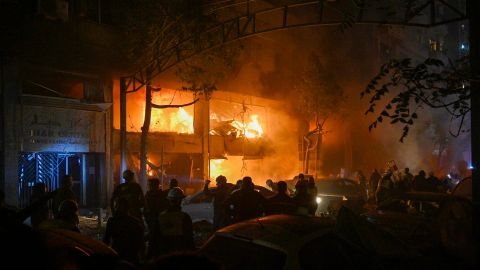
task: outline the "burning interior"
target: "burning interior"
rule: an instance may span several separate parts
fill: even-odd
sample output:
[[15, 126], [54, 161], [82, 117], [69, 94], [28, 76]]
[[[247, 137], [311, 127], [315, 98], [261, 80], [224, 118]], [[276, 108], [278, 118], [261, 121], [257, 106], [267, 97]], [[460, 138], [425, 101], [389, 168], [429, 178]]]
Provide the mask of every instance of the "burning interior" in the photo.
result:
[[[216, 91], [208, 100], [202, 99], [193, 105], [179, 108], [153, 109], [148, 142], [148, 159], [147, 174], [151, 177], [157, 177], [166, 181], [174, 176], [182, 183], [203, 183], [203, 179], [213, 179], [221, 174], [226, 176], [229, 182], [234, 182], [244, 176], [250, 175], [257, 184], [264, 184], [267, 178], [284, 179], [292, 178], [299, 168], [297, 149], [298, 148], [297, 121], [284, 110], [285, 106], [283, 102], [228, 92]], [[144, 120], [145, 100], [145, 92], [139, 91], [128, 95], [127, 104], [127, 167], [138, 170], [140, 163], [139, 157], [141, 128]], [[191, 102], [195, 97], [191, 92], [163, 89], [153, 94], [152, 99], [155, 104], [179, 104]], [[115, 130], [119, 128], [119, 104], [115, 101]], [[116, 149], [116, 165], [119, 165], [119, 149]], [[114, 145], [118, 145], [119, 136], [117, 131]]]

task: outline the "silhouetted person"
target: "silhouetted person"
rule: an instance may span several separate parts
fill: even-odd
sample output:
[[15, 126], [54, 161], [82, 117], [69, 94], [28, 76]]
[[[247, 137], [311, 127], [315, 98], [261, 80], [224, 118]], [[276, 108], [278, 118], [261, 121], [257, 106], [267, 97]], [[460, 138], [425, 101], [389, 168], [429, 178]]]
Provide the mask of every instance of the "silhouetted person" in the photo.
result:
[[355, 175], [355, 179], [360, 186], [361, 190], [362, 190], [363, 194], [366, 194], [367, 190], [367, 180], [365, 176], [362, 171], [363, 170], [357, 170], [356, 174]]
[[409, 168], [405, 168], [403, 173], [401, 176], [400, 180], [397, 184], [397, 188], [398, 188], [400, 192], [406, 192], [410, 191], [412, 187], [413, 181], [414, 176], [411, 174]]
[[233, 193], [241, 189], [243, 180], [241, 179], [237, 180], [237, 181], [232, 191], [230, 192]]
[[194, 249], [193, 234], [193, 227], [191, 217], [186, 213], [181, 211], [181, 202], [185, 196], [182, 190], [178, 187], [172, 187], [168, 193], [167, 198], [170, 204], [168, 208], [159, 215], [158, 224], [153, 232], [155, 241], [152, 244], [153, 254], [157, 255], [166, 254], [173, 252], [193, 250]]
[[431, 191], [431, 186], [427, 180], [425, 171], [421, 170], [420, 170], [418, 174], [418, 175], [415, 176], [413, 180], [413, 190], [418, 191], [427, 192]]
[[[31, 218], [31, 224], [34, 229], [38, 229], [40, 223], [49, 218], [49, 208], [47, 203], [44, 203], [41, 205], [32, 213]], [[39, 182], [34, 185], [32, 189], [31, 201], [31, 205], [32, 204], [38, 201], [47, 195], [47, 187], [45, 183], [41, 183]]]
[[427, 180], [429, 186], [428, 189], [429, 192], [439, 192], [440, 187], [441, 183], [439, 179], [435, 176], [434, 172], [429, 172], [429, 174]]
[[231, 217], [233, 223], [253, 218], [263, 216], [266, 200], [259, 192], [255, 191], [253, 182], [250, 177], [247, 176], [242, 179], [242, 185], [240, 189], [232, 193], [227, 199], [225, 203], [226, 210], [227, 214]]
[[144, 214], [146, 222], [150, 232], [154, 227], [154, 223], [156, 223], [158, 219], [158, 215], [162, 212], [168, 207], [168, 202], [165, 194], [159, 187], [161, 181], [157, 178], [152, 178], [148, 180], [148, 190], [145, 195], [145, 199], [146, 203]]
[[274, 183], [272, 179], [267, 179], [266, 182], [266, 187], [270, 189], [272, 191], [276, 193], [278, 192], [278, 190], [277, 183]]
[[0, 188], [0, 246], [2, 262], [1, 261], [2, 269], [50, 269], [47, 264], [46, 260], [47, 252], [38, 232], [31, 227], [22, 223], [29, 215], [22, 213], [23, 209], [17, 212], [9, 208], [5, 203], [5, 192]]
[[295, 210], [295, 205], [292, 198], [287, 194], [287, 185], [285, 181], [279, 181], [277, 184], [278, 189], [278, 193], [274, 196], [268, 199], [266, 205], [266, 215], [279, 214], [293, 214]]
[[103, 241], [108, 245], [110, 245], [119, 255], [123, 259], [137, 265], [139, 264], [144, 250], [144, 228], [143, 221], [134, 216], [129, 214], [129, 203], [127, 199], [120, 197], [114, 201], [114, 209], [113, 216], [108, 219], [105, 233]]
[[316, 199], [318, 192], [317, 187], [316, 189], [315, 181], [313, 176], [309, 176], [307, 186], [307, 191], [309, 195], [312, 202], [312, 205], [316, 205], [310, 209], [310, 214], [314, 215], [318, 206]]
[[376, 191], [378, 187], [378, 184], [381, 178], [381, 176], [377, 169], [373, 169], [372, 173], [369, 180], [369, 197], [374, 199], [375, 201], [376, 199]]
[[225, 202], [230, 194], [231, 188], [228, 186], [226, 176], [221, 175], [216, 178], [216, 184], [217, 188], [213, 190], [209, 188], [210, 180], [206, 180], [203, 191], [206, 196], [213, 197], [213, 209], [214, 213], [213, 224], [213, 228], [215, 231], [226, 226], [230, 223], [227, 213], [225, 211]]
[[160, 182], [159, 178], [152, 178], [148, 180], [148, 190], [145, 196], [146, 205], [144, 211], [145, 220], [147, 224], [148, 228], [149, 247], [147, 257], [150, 258], [152, 254], [151, 253], [151, 245], [154, 240], [153, 238], [153, 231], [157, 224], [158, 220], [158, 216], [165, 210], [166, 210], [169, 204], [166, 198], [166, 194], [159, 188]]
[[376, 196], [377, 204], [379, 204], [383, 201], [389, 197], [395, 192], [394, 187], [393, 174], [391, 170], [387, 170], [380, 180], [376, 192]]
[[[111, 200], [111, 207], [113, 208], [115, 201], [120, 198], [124, 198], [128, 201], [129, 211], [130, 214], [142, 220], [142, 209], [145, 205], [145, 200], [143, 192], [140, 185], [134, 181], [134, 173], [130, 170], [125, 170], [123, 173], [123, 178], [125, 179], [125, 183], [123, 183], [115, 187]], [[112, 213], [114, 210], [112, 208]]]
[[52, 220], [46, 220], [42, 222], [39, 226], [40, 230], [53, 229], [61, 229], [73, 231], [80, 233], [79, 226], [78, 228], [79, 223], [78, 210], [79, 210], [77, 202], [74, 200], [65, 200], [59, 205], [59, 210], [56, 217]]
[[0, 225], [5, 226], [15, 225], [23, 222], [19, 220], [17, 222], [16, 212], [12, 209], [8, 208], [5, 203], [5, 193], [4, 191], [0, 189]]
[[308, 192], [308, 182], [304, 180], [302, 181], [298, 180], [295, 186], [295, 194], [293, 198], [293, 202], [296, 206], [296, 212], [297, 214], [306, 215], [314, 215], [316, 211], [317, 207], [316, 201], [313, 200], [311, 196]]
[[54, 197], [53, 196], [52, 206], [52, 210], [54, 217], [57, 217], [61, 203], [66, 200], [72, 200], [76, 202], [78, 205], [78, 198], [75, 194], [72, 189], [73, 185], [73, 177], [70, 175], [64, 175], [61, 181], [60, 188], [59, 188], [55, 191], [56, 193]]
[[170, 179], [169, 184], [169, 185], [168, 189], [167, 189], [163, 191], [165, 196], [166, 197], [167, 197], [169, 192], [172, 188], [179, 187], [179, 184], [177, 179], [174, 178]]

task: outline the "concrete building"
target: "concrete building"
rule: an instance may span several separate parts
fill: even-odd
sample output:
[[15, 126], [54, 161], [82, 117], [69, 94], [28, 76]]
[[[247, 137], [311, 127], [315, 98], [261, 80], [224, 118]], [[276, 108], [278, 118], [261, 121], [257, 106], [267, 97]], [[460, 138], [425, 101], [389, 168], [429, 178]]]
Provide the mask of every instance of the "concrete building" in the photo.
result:
[[[88, 1], [62, 1], [1, 1], [0, 15], [1, 19], [0, 34], [2, 38], [0, 45], [1, 126], [0, 187], [5, 190], [7, 204], [23, 208], [28, 204], [32, 186], [37, 182], [44, 182], [50, 190], [56, 189], [62, 176], [70, 173], [74, 178], [74, 191], [80, 199], [80, 207], [98, 207], [105, 205], [111, 179], [112, 111], [112, 79], [122, 66], [117, 48], [119, 36], [108, 24], [108, 7], [86, 5]], [[108, 4], [108, 0], [101, 3]]]

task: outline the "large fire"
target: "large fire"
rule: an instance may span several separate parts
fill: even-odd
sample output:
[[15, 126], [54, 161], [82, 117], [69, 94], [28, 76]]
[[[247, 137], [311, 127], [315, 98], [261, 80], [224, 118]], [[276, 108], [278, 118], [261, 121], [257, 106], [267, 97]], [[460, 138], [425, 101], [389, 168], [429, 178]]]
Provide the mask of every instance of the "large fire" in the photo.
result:
[[[241, 137], [252, 138], [258, 138], [262, 137], [263, 133], [263, 129], [258, 120], [259, 116], [257, 115], [253, 115], [250, 117], [250, 121], [245, 123], [237, 120], [230, 120], [230, 124], [233, 128], [226, 133], [226, 135], [230, 135], [235, 134], [237, 138]], [[214, 135], [216, 134], [214, 130], [211, 134]]]
[[188, 113], [184, 108], [179, 108], [175, 110], [160, 110], [158, 109], [152, 110], [151, 119], [151, 131], [162, 132], [172, 132], [192, 134], [194, 130], [193, 129], [193, 116]]
[[250, 138], [252, 138], [261, 137], [263, 133], [263, 130], [259, 122], [258, 121], [258, 115], [252, 115], [251, 117], [251, 121], [246, 124], [245, 131], [245, 137]]

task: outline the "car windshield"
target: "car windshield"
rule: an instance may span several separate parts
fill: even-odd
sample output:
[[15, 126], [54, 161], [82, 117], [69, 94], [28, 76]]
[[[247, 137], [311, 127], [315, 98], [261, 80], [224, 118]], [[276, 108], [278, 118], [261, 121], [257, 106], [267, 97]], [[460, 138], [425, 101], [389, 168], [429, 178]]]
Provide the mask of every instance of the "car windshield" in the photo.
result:
[[201, 250], [201, 252], [212, 260], [222, 265], [224, 269], [228, 270], [233, 269], [254, 269], [271, 270], [283, 269], [286, 261], [286, 254], [280, 251], [243, 240], [219, 236], [214, 236]]

